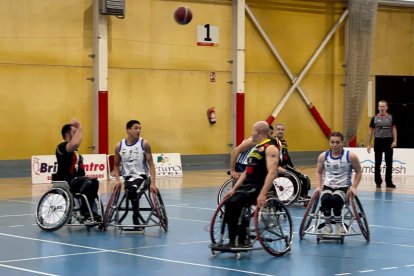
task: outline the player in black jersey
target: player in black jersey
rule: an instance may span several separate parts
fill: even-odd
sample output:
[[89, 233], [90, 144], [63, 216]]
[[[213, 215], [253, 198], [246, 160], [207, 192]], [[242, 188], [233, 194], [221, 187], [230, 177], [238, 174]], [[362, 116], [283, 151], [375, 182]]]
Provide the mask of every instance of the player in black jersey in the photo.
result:
[[283, 175], [286, 173], [286, 169], [293, 173], [299, 178], [301, 187], [301, 196], [304, 200], [310, 198], [308, 194], [311, 187], [311, 184], [309, 178], [302, 174], [297, 170], [296, 170], [288, 152], [288, 143], [284, 136], [285, 130], [285, 126], [281, 123], [277, 123], [275, 126], [275, 131], [276, 137], [279, 141], [280, 159], [278, 170], [278, 174]]
[[[253, 141], [252, 137], [249, 137], [242, 141], [237, 147], [232, 150], [230, 157], [230, 174], [233, 179], [237, 180], [244, 171], [246, 167], [247, 163], [247, 160], [250, 153], [254, 148], [256, 145]], [[270, 124], [269, 127], [269, 138], [272, 138], [273, 132], [273, 128]]]
[[[240, 177], [228, 195], [229, 197], [225, 204], [225, 209], [224, 222], [228, 224], [229, 234], [229, 239], [230, 243], [225, 246], [232, 247], [237, 247], [250, 246], [246, 244], [247, 228], [247, 222], [244, 221], [239, 233], [237, 233], [237, 226], [241, 211], [245, 205], [249, 204], [251, 205], [256, 204], [257, 207], [263, 207], [267, 198], [267, 194], [273, 185], [273, 181], [276, 177], [276, 173], [279, 160], [279, 151], [273, 139], [269, 139], [269, 126], [267, 122], [263, 121], [259, 121], [254, 124], [252, 130], [252, 142], [257, 145], [253, 151], [249, 155], [246, 169]], [[238, 234], [239, 240], [235, 240]]]
[[[61, 130], [61, 134], [64, 141], [57, 145], [55, 153], [58, 165], [58, 169], [56, 173], [52, 175], [52, 181], [66, 181], [69, 185], [70, 189], [72, 193], [82, 193], [87, 197], [90, 207], [93, 208], [95, 199], [99, 188], [99, 183], [97, 179], [85, 177], [85, 173], [84, 169], [82, 156], [77, 153], [78, 148], [81, 144], [83, 133], [81, 124], [77, 119], [73, 119], [70, 123], [63, 126]], [[86, 218], [90, 217], [90, 213], [85, 202], [81, 207], [81, 213]], [[96, 221], [101, 219], [97, 213], [93, 212]]]

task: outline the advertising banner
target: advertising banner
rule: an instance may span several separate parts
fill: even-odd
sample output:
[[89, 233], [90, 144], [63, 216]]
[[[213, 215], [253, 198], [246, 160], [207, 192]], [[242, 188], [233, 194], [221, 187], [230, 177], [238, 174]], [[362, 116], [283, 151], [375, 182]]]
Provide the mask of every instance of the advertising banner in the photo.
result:
[[[50, 183], [51, 181], [52, 174], [57, 172], [57, 161], [55, 155], [40, 155], [36, 156], [32, 156], [31, 165], [32, 184]], [[85, 154], [81, 156], [85, 159], [83, 161], [85, 169], [86, 176], [96, 178], [100, 181], [103, 180], [107, 180], [107, 169], [106, 154]]]
[[[392, 173], [397, 176], [400, 175], [414, 175], [414, 149], [405, 149], [395, 148], [393, 154]], [[370, 154], [367, 152], [367, 148], [345, 148], [355, 153], [358, 157], [360, 161], [362, 168], [362, 174], [374, 174], [375, 170], [375, 156], [373, 148]], [[385, 174], [386, 165], [385, 167], [384, 155], [381, 166], [381, 174]]]

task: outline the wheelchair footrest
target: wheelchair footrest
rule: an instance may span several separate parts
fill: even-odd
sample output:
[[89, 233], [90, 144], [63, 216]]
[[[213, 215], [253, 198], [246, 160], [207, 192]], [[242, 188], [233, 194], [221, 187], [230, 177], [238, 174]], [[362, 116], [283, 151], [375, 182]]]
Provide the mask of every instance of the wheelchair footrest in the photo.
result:
[[246, 252], [256, 249], [252, 247], [254, 246], [242, 247], [230, 247], [225, 245], [215, 244], [210, 244], [209, 247], [214, 251], [227, 252], [231, 253]]
[[319, 233], [315, 235], [321, 239], [340, 239], [344, 238], [345, 235], [346, 237], [346, 234], [319, 234]]
[[115, 228], [119, 228], [121, 231], [137, 233], [143, 234], [147, 226], [145, 225], [114, 225]]

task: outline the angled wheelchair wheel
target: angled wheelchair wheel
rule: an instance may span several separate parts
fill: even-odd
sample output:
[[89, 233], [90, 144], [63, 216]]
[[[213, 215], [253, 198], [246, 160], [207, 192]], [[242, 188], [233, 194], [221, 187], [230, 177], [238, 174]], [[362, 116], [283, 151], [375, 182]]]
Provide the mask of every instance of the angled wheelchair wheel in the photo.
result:
[[264, 207], [260, 209], [256, 208], [255, 213], [255, 224], [257, 239], [266, 251], [273, 256], [282, 256], [290, 250], [292, 242], [293, 232], [293, 223], [289, 212], [286, 206], [277, 198], [268, 198]]
[[224, 212], [221, 210], [224, 210], [224, 205], [226, 201], [226, 197], [217, 207], [212, 217], [210, 224], [210, 235], [211, 243], [215, 245], [221, 245], [229, 243], [228, 235], [228, 231], [227, 227], [225, 223], [223, 223], [224, 217]]
[[298, 199], [300, 195], [301, 191], [301, 183], [299, 179], [295, 174], [290, 171], [287, 170], [284, 175], [278, 176], [273, 182], [278, 198], [286, 205], [290, 205], [296, 202]]
[[114, 214], [118, 204], [121, 188], [121, 184], [119, 183], [114, 186], [114, 187], [113, 191], [109, 200], [103, 216], [103, 220], [101, 225], [101, 229], [106, 230], [109, 225], [114, 222], [115, 218], [114, 219]]
[[226, 180], [222, 185], [219, 190], [217, 197], [217, 204], [219, 205], [224, 198], [230, 191], [233, 187], [235, 183], [235, 181], [233, 178], [229, 178], [231, 179]]
[[40, 200], [37, 206], [36, 213], [36, 221], [38, 225], [42, 230], [49, 231], [55, 231], [63, 227], [69, 220], [72, 212], [73, 206], [73, 198], [70, 192], [63, 188], [52, 188], [43, 195]]
[[318, 212], [318, 207], [320, 195], [320, 191], [316, 190], [313, 194], [308, 204], [304, 214], [299, 230], [299, 236], [302, 240], [305, 234], [305, 233], [309, 228], [312, 222], [315, 217], [317, 210]]
[[165, 231], [168, 231], [168, 219], [166, 209], [162, 199], [161, 195], [158, 190], [156, 193], [151, 192], [151, 195], [154, 208], [157, 216], [162, 227]]
[[370, 240], [370, 233], [368, 221], [366, 215], [364, 211], [361, 203], [358, 197], [355, 195], [356, 196], [351, 196], [349, 200], [356, 220], [358, 224], [362, 234], [368, 243]]

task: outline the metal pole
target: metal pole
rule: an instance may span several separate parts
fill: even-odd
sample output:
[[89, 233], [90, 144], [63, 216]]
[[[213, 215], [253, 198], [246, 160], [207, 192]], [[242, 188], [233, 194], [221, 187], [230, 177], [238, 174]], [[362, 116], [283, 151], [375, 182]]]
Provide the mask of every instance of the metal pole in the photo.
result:
[[107, 37], [108, 39], [107, 30], [107, 16], [99, 14], [99, 0], [93, 0], [93, 66], [94, 81], [93, 88], [93, 145], [95, 153], [108, 153], [108, 48]]

